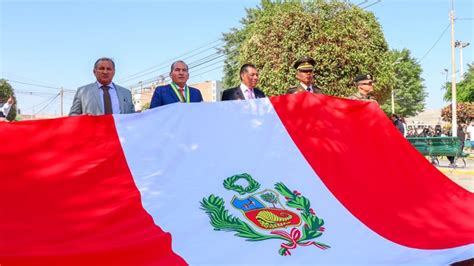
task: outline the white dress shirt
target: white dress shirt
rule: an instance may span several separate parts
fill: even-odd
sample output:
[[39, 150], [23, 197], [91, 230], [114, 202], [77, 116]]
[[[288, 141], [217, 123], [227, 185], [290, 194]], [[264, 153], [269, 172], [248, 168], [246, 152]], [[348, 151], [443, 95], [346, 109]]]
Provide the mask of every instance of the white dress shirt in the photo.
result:
[[248, 88], [245, 84], [241, 83], [240, 86], [240, 88], [244, 97], [246, 100], [251, 99], [255, 99], [255, 95], [253, 89], [251, 91], [250, 88]]
[[300, 84], [305, 90], [310, 92], [314, 92], [312, 87], [310, 86], [308, 91], [308, 86], [307, 86], [303, 83], [300, 82]]
[[8, 114], [10, 110], [12, 105], [7, 102], [3, 104], [4, 105], [0, 107], [0, 112], [2, 112], [5, 117], [9, 115]]

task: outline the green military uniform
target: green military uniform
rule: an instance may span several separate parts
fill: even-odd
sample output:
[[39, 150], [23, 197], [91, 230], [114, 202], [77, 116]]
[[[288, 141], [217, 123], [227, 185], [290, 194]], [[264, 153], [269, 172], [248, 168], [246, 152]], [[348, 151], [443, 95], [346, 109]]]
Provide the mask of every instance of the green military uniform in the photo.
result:
[[[300, 83], [298, 85], [288, 88], [287, 93], [288, 94], [303, 92], [322, 93], [321, 89], [317, 87], [312, 84], [309, 86], [310, 88], [309, 90], [302, 85], [302, 84], [313, 83], [311, 82], [313, 78], [312, 76], [311, 79], [304, 79], [309, 77], [308, 76], [300, 78], [298, 78], [298, 72], [297, 74], [297, 78], [300, 79]], [[306, 56], [301, 58], [294, 63], [294, 68], [299, 72], [311, 73], [311, 75], [313, 75], [313, 71], [315, 63], [314, 59]]]
[[349, 99], [356, 100], [367, 101], [371, 101], [375, 102], [375, 98], [374, 100], [371, 96], [367, 95], [365, 95], [359, 92], [357, 92], [347, 98]]
[[[347, 98], [349, 98], [349, 99], [365, 101], [369, 101], [376, 102], [375, 98], [374, 100], [370, 95], [367, 95], [373, 91], [373, 83], [372, 76], [369, 74], [360, 74], [355, 77], [354, 81], [358, 89], [359, 90]], [[360, 92], [363, 91], [365, 92], [365, 94]]]
[[[297, 84], [299, 85], [291, 87], [287, 90], [287, 94], [297, 93], [302, 92], [306, 92], [309, 90], [306, 90], [301, 84]], [[322, 93], [321, 89], [320, 89], [316, 87], [312, 87], [310, 92], [317, 93]]]

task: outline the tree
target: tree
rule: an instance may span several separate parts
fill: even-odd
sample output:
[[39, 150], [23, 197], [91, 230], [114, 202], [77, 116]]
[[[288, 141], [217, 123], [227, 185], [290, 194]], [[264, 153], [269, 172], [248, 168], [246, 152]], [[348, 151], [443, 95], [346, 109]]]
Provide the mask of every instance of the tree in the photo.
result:
[[14, 103], [7, 117], [7, 120], [11, 121], [15, 119], [17, 113], [16, 108], [17, 103], [16, 98], [14, 94], [12, 86], [5, 80], [4, 79], [0, 79], [0, 103], [5, 103], [11, 95], [13, 97], [14, 101]]
[[[391, 78], [394, 92], [395, 112], [396, 113], [404, 117], [409, 116], [413, 116], [424, 110], [424, 101], [427, 95], [423, 84], [423, 80], [421, 77], [422, 69], [420, 65], [415, 59], [410, 56], [410, 51], [406, 49], [401, 50], [403, 51], [393, 50], [390, 51], [390, 61], [393, 68], [391, 74], [393, 75]], [[381, 107], [387, 113], [391, 113], [391, 100], [387, 100]]]
[[[474, 103], [465, 103], [459, 102], [461, 103], [457, 103], [456, 107], [457, 111], [457, 123], [459, 124], [464, 123], [468, 123], [472, 120], [474, 120]], [[449, 105], [442, 109], [441, 115], [443, 120], [447, 122], [451, 122], [452, 118], [452, 107], [453, 106]]]
[[[474, 102], [474, 64], [468, 64], [468, 70], [465, 74], [463, 80], [456, 84], [456, 96], [457, 102]], [[446, 91], [444, 97], [445, 100], [449, 102], [452, 100], [451, 87], [451, 82], [447, 82], [444, 87]]]
[[312, 56], [316, 60], [315, 73], [315, 82], [327, 94], [339, 96], [347, 96], [356, 91], [352, 80], [358, 73], [363, 72], [371, 73], [376, 79], [375, 95], [379, 102], [383, 102], [390, 97], [393, 72], [390, 60], [390, 54], [380, 26], [373, 13], [364, 10], [348, 2], [319, 0], [311, 1], [278, 1], [262, 0], [260, 7], [252, 9], [247, 9], [247, 16], [241, 21], [242, 29], [232, 29], [230, 33], [224, 33], [226, 44], [222, 52], [227, 55], [224, 70], [224, 85], [228, 87], [234, 86], [240, 82], [238, 70], [241, 64], [249, 62], [255, 64], [260, 71], [260, 82], [259, 87], [263, 89], [267, 95], [278, 95], [286, 92], [287, 88], [295, 83], [295, 71], [292, 66], [297, 59], [305, 55]]

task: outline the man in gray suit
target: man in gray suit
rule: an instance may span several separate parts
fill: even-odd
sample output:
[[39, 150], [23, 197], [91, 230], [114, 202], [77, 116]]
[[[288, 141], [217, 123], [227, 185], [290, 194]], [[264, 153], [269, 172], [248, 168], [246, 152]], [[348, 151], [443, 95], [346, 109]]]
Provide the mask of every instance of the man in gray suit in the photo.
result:
[[112, 82], [115, 72], [115, 65], [112, 59], [108, 58], [100, 58], [95, 62], [93, 72], [97, 80], [93, 83], [78, 88], [73, 101], [69, 115], [73, 115], [90, 114], [94, 115], [113, 114], [117, 114], [134, 113], [134, 107], [131, 92], [127, 89], [117, 85]]

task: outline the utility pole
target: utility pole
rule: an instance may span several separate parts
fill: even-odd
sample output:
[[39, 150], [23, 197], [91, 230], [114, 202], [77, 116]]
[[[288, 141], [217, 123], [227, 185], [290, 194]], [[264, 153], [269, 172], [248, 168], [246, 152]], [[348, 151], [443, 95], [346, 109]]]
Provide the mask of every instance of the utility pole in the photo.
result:
[[391, 104], [392, 114], [395, 114], [395, 110], [394, 99], [394, 90], [392, 87], [391, 94]]
[[60, 99], [61, 97], [60, 102], [61, 108], [60, 106], [61, 110], [61, 118], [63, 115], [63, 108], [64, 94], [64, 90], [62, 86], [60, 92]]
[[470, 45], [470, 43], [465, 43], [461, 41], [456, 41], [455, 43], [455, 47], [460, 49], [460, 80], [462, 81], [464, 76], [463, 65], [463, 56], [462, 49]]
[[455, 52], [455, 47], [454, 26], [454, 19], [455, 15], [454, 8], [454, 0], [452, 0], [452, 8], [450, 12], [451, 34], [451, 62], [452, 68], [451, 72], [452, 78], [451, 82], [452, 86], [452, 135], [453, 137], [457, 137], [457, 110], [456, 89], [456, 73]]

